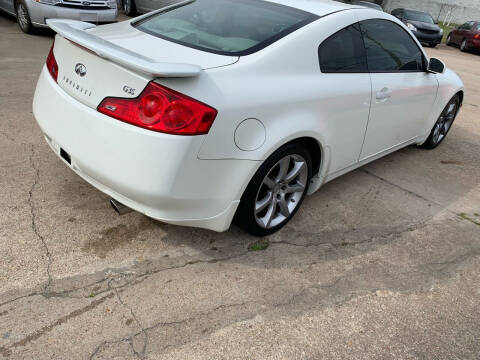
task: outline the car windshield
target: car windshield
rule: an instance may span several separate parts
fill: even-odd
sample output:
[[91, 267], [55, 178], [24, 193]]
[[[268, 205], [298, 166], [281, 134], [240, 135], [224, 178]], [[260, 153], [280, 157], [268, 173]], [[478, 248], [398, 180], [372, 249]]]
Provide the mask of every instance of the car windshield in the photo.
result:
[[318, 18], [316, 15], [289, 7], [259, 0], [195, 0], [188, 3], [162, 11], [133, 24], [137, 29], [161, 38], [198, 49], [225, 55], [244, 55], [255, 52]]
[[426, 23], [434, 24], [434, 22], [433, 18], [429, 14], [421, 12], [411, 11], [405, 11], [404, 14], [405, 19], [413, 21], [416, 21]]

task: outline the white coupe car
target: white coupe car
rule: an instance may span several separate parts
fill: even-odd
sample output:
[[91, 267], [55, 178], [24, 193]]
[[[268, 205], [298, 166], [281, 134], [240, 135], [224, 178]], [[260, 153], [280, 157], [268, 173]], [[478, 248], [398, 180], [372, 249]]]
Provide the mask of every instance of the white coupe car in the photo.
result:
[[48, 25], [58, 33], [38, 82], [33, 104], [34, 114], [51, 148], [74, 171], [91, 184], [117, 201], [152, 218], [168, 223], [225, 231], [234, 220], [252, 235], [263, 236], [277, 231], [293, 217], [307, 194], [312, 194], [328, 181], [412, 143], [432, 150], [444, 140], [462, 104], [464, 95], [462, 80], [440, 61], [429, 57], [405, 25], [391, 15], [362, 7], [321, 0], [195, 0], [181, 3], [122, 23], [100, 26], [70, 20], [49, 20]]

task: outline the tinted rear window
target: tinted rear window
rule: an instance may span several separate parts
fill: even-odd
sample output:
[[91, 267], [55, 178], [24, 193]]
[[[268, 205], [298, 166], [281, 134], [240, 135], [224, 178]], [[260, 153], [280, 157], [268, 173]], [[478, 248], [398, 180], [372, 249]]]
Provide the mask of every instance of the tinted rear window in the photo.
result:
[[367, 66], [366, 53], [362, 37], [361, 30], [358, 24], [354, 24], [343, 29], [330, 37], [321, 44], [319, 48], [319, 55], [321, 71], [325, 73], [358, 73], [367, 72]]
[[134, 24], [137, 29], [158, 37], [197, 49], [220, 54], [237, 56], [250, 54], [259, 50], [318, 18], [316, 15], [289, 7], [258, 0], [195, 0], [191, 2], [163, 11]]

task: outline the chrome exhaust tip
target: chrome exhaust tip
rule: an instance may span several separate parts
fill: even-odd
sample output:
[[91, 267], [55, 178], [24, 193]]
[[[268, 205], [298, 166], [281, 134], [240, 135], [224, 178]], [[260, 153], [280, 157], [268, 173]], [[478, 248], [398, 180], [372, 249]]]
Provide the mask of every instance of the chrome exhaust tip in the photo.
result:
[[116, 213], [121, 216], [122, 215], [124, 215], [133, 211], [133, 210], [119, 202], [112, 198], [110, 201], [110, 204]]

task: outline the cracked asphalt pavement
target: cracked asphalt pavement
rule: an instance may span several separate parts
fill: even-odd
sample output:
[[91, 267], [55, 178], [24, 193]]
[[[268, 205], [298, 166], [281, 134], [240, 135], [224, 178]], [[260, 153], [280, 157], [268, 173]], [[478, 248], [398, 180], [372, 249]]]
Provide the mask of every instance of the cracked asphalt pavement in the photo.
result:
[[48, 30], [31, 37], [23, 34], [11, 18], [0, 14], [0, 344], [0, 358], [11, 359], [409, 359], [480, 359], [480, 56], [444, 46], [428, 50], [458, 72], [467, 84], [464, 107], [446, 141], [435, 152], [409, 147], [333, 181], [305, 201], [297, 216], [284, 230], [268, 239], [269, 245], [264, 251], [250, 251], [254, 239], [235, 227], [224, 234], [167, 225], [149, 219], [135, 212], [119, 217], [111, 209], [107, 197], [76, 176], [49, 150], [32, 115], [31, 104], [36, 81], [53, 39]]

